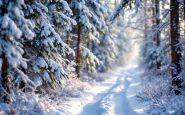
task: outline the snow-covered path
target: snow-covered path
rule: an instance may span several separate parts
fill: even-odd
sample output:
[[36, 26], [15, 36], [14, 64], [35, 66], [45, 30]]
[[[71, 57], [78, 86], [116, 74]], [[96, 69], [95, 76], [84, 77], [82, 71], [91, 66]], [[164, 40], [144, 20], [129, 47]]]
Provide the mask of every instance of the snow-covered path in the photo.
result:
[[[110, 113], [114, 112], [113, 107], [114, 109], [113, 100], [118, 104], [120, 104], [116, 106], [120, 107], [124, 105], [122, 105], [124, 101], [124, 99], [123, 101], [125, 94], [125, 92], [121, 93], [122, 95], [123, 96], [121, 100], [120, 99], [121, 94], [119, 97], [119, 95], [120, 91], [127, 88], [129, 86], [129, 82], [126, 80], [125, 82], [126, 77], [124, 78], [121, 73], [117, 73], [116, 75], [117, 79], [115, 83], [111, 88], [106, 91], [102, 92], [104, 93], [99, 93], [99, 94], [94, 96], [94, 98], [93, 103], [90, 103], [85, 106], [83, 110], [80, 114], [83, 115], [88, 115], [86, 114], [95, 115], [101, 115], [103, 113]], [[121, 109], [116, 108], [119, 110]], [[107, 85], [109, 84], [104, 84]], [[127, 86], [124, 86], [125, 85]]]
[[135, 100], [135, 95], [137, 90], [141, 88], [141, 86], [139, 78], [140, 75], [143, 71], [135, 65], [125, 68], [119, 68], [109, 73], [103, 74], [109, 78], [109, 79], [106, 80], [90, 90], [83, 92], [82, 97], [78, 98], [73, 98], [63, 104], [62, 108], [65, 110], [65, 114], [74, 115], [102, 115], [130, 115], [145, 114], [144, 111], [145, 105], [140, 103]]
[[100, 74], [106, 80], [89, 90], [83, 92], [81, 97], [75, 98], [70, 98], [69, 101], [65, 101], [61, 106], [61, 110], [63, 111], [64, 115], [146, 115], [145, 108], [146, 110], [146, 103], [140, 103], [137, 101], [135, 96], [137, 91], [139, 91], [142, 87], [140, 79], [140, 77], [144, 71], [145, 70], [141, 68], [137, 65], [139, 57], [139, 48], [137, 44], [135, 44], [133, 49], [132, 56], [129, 57], [131, 61], [128, 61], [127, 66], [123, 68], [124, 67], [117, 68], [108, 73]]

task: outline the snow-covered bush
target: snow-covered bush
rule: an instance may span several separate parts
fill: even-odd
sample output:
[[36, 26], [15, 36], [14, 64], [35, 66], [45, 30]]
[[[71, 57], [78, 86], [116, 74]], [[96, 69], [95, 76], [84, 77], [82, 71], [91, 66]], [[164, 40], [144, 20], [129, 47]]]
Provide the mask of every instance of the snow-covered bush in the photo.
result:
[[[138, 93], [137, 91], [136, 99], [140, 102], [147, 102], [147, 113], [153, 115], [163, 114], [168, 115], [170, 114], [175, 115], [183, 115], [185, 111], [184, 105], [184, 101], [185, 91], [183, 88], [179, 89], [177, 88], [179, 87], [172, 86], [172, 80], [170, 74], [170, 68], [168, 67], [163, 67], [161, 71], [159, 72], [158, 73], [157, 77], [155, 73], [154, 75], [146, 73], [145, 72], [145, 76], [147, 75], [147, 80], [143, 80], [143, 87]], [[177, 89], [181, 91], [181, 93], [180, 95], [176, 95], [175, 92]]]
[[168, 114], [177, 115], [184, 115], [185, 113], [185, 100], [184, 95], [170, 95], [164, 98], [160, 98], [156, 101], [153, 101], [150, 105], [150, 109], [148, 111], [149, 114], [163, 114], [170, 115]]
[[167, 83], [162, 83], [158, 85], [154, 84], [150, 85], [147, 85], [147, 86], [143, 88], [141, 92], [137, 94], [137, 97], [138, 101], [143, 102], [147, 102], [148, 109], [146, 110], [148, 114], [155, 115], [163, 114], [168, 115], [170, 114], [175, 115], [183, 115], [185, 112], [185, 107], [184, 103], [185, 101], [184, 96], [185, 96], [183, 92], [182, 95], [176, 95], [172, 89], [171, 91], [171, 82]]
[[65, 98], [61, 96], [59, 97], [58, 97], [52, 93], [45, 95], [41, 95], [33, 93], [26, 93], [19, 90], [20, 91], [18, 91], [11, 95], [12, 102], [11, 104], [1, 103], [0, 104], [0, 113], [4, 115], [4, 114], [6, 115], [8, 114], [17, 115], [21, 114], [28, 115], [26, 114], [31, 115], [39, 114], [44, 115], [57, 114], [61, 114], [61, 111], [59, 111], [60, 109], [58, 105], [62, 102]]

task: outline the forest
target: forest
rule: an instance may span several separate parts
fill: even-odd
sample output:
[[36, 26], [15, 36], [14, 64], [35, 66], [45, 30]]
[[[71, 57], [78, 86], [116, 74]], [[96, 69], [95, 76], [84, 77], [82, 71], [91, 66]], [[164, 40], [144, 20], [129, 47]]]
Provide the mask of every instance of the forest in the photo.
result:
[[0, 0], [0, 115], [149, 115], [185, 115], [185, 0]]

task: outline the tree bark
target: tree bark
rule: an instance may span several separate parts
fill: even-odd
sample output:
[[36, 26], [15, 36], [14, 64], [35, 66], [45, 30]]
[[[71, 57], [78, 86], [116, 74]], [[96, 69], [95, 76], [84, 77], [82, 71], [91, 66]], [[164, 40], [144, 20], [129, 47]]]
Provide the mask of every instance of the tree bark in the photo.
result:
[[[71, 41], [70, 35], [70, 31], [68, 29], [67, 34], [67, 41], [66, 41], [68, 46], [70, 47], [70, 39]], [[66, 54], [66, 58], [69, 60], [70, 57], [69, 54]], [[67, 3], [70, 4], [71, 2], [71, 0], [67, 0]]]
[[[148, 30], [147, 25], [147, 20], [145, 20], [144, 25], [144, 36], [146, 40], [148, 36], [147, 35], [147, 28]], [[144, 3], [144, 13], [145, 19], [147, 16], [147, 7], [146, 9], [147, 4], [147, 0], [145, 0]]]
[[184, 1], [184, 18], [183, 16], [184, 20], [183, 18], [184, 22], [184, 39], [185, 37], [185, 0]]
[[[2, 80], [1, 83], [2, 81], [2, 85], [3, 89], [7, 92], [2, 91], [4, 92], [3, 95], [4, 93], [3, 97], [3, 101], [6, 103], [11, 103], [10, 97], [11, 81], [10, 70], [8, 69], [10, 69], [8, 57], [7, 59], [6, 55], [4, 51], [6, 50], [3, 50], [2, 53], [2, 62], [3, 60], [2, 65], [1, 71], [2, 70], [1, 76]], [[4, 5], [2, 5], [1, 7], [2, 13], [1, 11], [1, 16], [3, 16], [7, 13], [8, 13], [7, 7], [6, 9]], [[5, 34], [3, 37], [3, 40], [7, 41], [6, 36]]]
[[81, 27], [78, 23], [78, 35], [77, 44], [77, 48], [76, 61], [77, 64], [76, 69], [76, 73], [78, 78], [80, 78], [80, 56], [81, 58], [80, 54], [80, 50], [81, 36]]
[[[160, 23], [159, 14], [160, 16], [160, 1], [159, 0], [155, 0], [155, 4], [156, 8], [155, 7], [156, 13], [156, 27], [158, 27]], [[161, 31], [157, 30], [156, 41], [155, 39], [156, 43], [156, 46], [159, 47], [160, 43], [160, 32]], [[160, 69], [161, 65], [161, 62], [157, 62], [157, 69]]]
[[[152, 0], [153, 7], [152, 8], [152, 24], [153, 24], [152, 28], [153, 32], [155, 32], [156, 26], [156, 20], [155, 15], [156, 17], [156, 11], [154, 6], [156, 5], [155, 2], [157, 0]], [[156, 37], [158, 36], [154, 35], [153, 37], [153, 41], [156, 41]]]
[[[70, 47], [70, 31], [67, 31], [67, 41], [66, 41], [68, 46]], [[67, 52], [66, 57], [69, 61], [69, 54]]]
[[1, 73], [2, 79], [2, 86], [6, 92], [2, 93], [4, 94], [3, 97], [3, 101], [6, 103], [11, 103], [10, 96], [11, 83], [11, 79], [9, 67], [9, 61], [4, 52], [2, 52], [2, 61], [3, 59], [2, 68], [2, 75]]
[[72, 0], [67, 0], [67, 3], [70, 4]]
[[[171, 74], [173, 79], [172, 81], [172, 85], [174, 86], [178, 86], [178, 88], [179, 88], [183, 87], [181, 86], [182, 80], [179, 78], [176, 77], [181, 73], [182, 70], [181, 65], [181, 48], [178, 46], [176, 45], [179, 43], [180, 37], [180, 33], [179, 28], [180, 30], [179, 19], [179, 4], [178, 0], [170, 0], [170, 5], [171, 11], [170, 18], [171, 38], [171, 55], [172, 63], [171, 61], [172, 67], [172, 69]], [[178, 94], [181, 92], [179, 90], [175, 90], [175, 93]]]

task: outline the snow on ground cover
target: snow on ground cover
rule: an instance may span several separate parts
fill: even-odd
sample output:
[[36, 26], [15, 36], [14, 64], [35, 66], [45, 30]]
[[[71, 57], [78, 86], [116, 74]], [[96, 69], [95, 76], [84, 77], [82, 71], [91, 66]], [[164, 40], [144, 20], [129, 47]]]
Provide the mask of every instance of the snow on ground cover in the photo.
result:
[[69, 98], [70, 97], [74, 97], [76, 98], [81, 96], [81, 92], [84, 90], [90, 89], [91, 85], [89, 83], [90, 81], [92, 85], [94, 80], [96, 79], [89, 79], [87, 76], [86, 81], [81, 82], [83, 81], [74, 78], [70, 78], [66, 80], [64, 78], [63, 83], [63, 87], [62, 89], [52, 90], [50, 88], [50, 91], [46, 93], [46, 91], [43, 95], [41, 94], [37, 94], [29, 92], [23, 92], [20, 90], [19, 90], [16, 92], [12, 92], [14, 96], [10, 97], [12, 98], [12, 104], [0, 103], [0, 115], [14, 114], [17, 115], [21, 114], [28, 115], [32, 115], [36, 114], [43, 115], [58, 115], [56, 114], [62, 115], [64, 112], [59, 105]]

